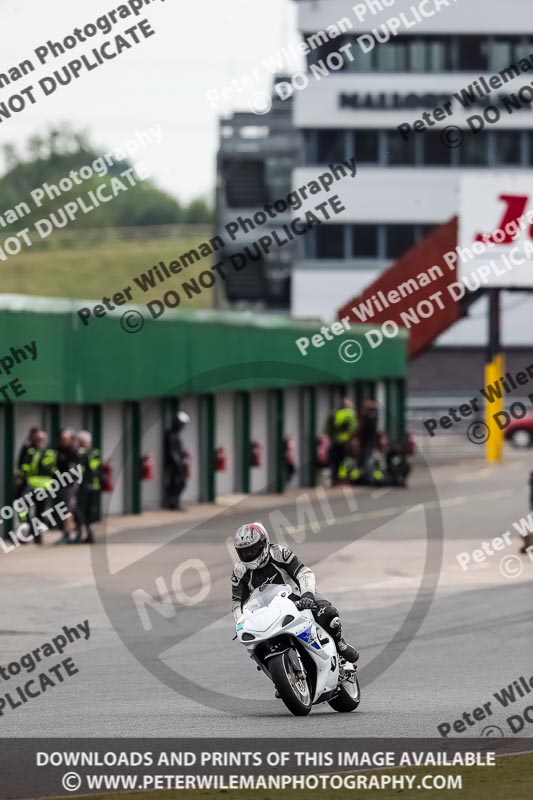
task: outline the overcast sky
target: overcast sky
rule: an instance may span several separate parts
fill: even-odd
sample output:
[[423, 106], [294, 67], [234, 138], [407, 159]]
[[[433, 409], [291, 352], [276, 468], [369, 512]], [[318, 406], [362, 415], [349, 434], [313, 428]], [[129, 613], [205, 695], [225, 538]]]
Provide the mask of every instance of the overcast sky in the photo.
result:
[[[143, 149], [141, 158], [152, 172], [157, 184], [184, 200], [197, 196], [208, 196], [213, 190], [218, 118], [220, 113], [246, 107], [258, 93], [267, 91], [272, 77], [260, 61], [288, 43], [297, 41], [295, 3], [284, 0], [155, 0], [138, 18], [130, 17], [119, 21], [108, 36], [101, 34], [41, 66], [33, 51], [48, 40], [61, 41], [76, 28], [95, 21], [101, 15], [119, 7], [121, 0], [0, 0], [2, 24], [0, 28], [0, 73], [6, 73], [25, 59], [30, 59], [36, 65], [36, 71], [0, 90], [0, 103], [30, 84], [36, 86], [37, 103], [0, 123], [0, 145], [24, 142], [30, 134], [41, 131], [60, 121], [70, 122], [77, 128], [87, 128], [96, 144], [110, 149], [125, 140], [136, 130], [143, 130], [159, 124], [163, 131], [163, 143]], [[157, 33], [91, 72], [83, 71], [78, 79], [46, 98], [37, 87], [38, 81], [80, 55], [89, 54], [93, 47], [138, 22], [145, 16]], [[213, 108], [205, 97], [209, 90], [218, 89], [255, 69], [260, 72], [254, 85]]]

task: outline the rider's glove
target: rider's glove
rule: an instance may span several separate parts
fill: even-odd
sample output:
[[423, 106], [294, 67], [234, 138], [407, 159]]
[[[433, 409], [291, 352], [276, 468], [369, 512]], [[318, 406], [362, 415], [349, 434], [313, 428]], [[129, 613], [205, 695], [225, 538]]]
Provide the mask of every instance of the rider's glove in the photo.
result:
[[299, 610], [311, 609], [315, 606], [315, 601], [314, 596], [312, 592], [305, 592], [299, 600], [295, 604]]

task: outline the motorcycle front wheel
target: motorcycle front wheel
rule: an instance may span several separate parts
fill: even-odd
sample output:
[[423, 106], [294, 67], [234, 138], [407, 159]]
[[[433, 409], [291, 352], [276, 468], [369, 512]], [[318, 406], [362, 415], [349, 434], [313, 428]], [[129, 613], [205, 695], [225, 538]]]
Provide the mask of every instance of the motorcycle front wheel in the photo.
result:
[[310, 689], [307, 679], [303, 676], [298, 676], [295, 671], [291, 663], [288, 651], [270, 659], [269, 666], [271, 676], [278, 693], [286, 706], [294, 715], [301, 716], [309, 714], [312, 706], [312, 701]]

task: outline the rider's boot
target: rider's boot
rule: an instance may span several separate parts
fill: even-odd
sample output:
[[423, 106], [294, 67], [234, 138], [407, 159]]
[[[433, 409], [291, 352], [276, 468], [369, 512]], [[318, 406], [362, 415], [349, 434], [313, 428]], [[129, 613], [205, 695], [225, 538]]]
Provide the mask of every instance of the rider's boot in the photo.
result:
[[356, 663], [359, 658], [359, 654], [357, 650], [347, 643], [342, 634], [341, 620], [337, 615], [330, 621], [330, 626], [334, 640], [336, 645], [337, 651], [345, 660], [351, 663]]
[[345, 640], [342, 636], [335, 640], [337, 651], [345, 660], [351, 663], [356, 663], [359, 658], [359, 654], [357, 650], [345, 641]]

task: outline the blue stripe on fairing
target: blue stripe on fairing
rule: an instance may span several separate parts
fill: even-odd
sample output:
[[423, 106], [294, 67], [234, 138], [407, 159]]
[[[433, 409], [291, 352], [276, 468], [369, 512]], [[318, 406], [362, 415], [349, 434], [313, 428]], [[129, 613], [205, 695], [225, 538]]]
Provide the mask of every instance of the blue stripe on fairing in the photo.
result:
[[312, 641], [313, 637], [311, 631], [311, 627], [310, 627], [304, 631], [300, 634], [297, 635], [297, 637], [306, 643], [311, 645], [314, 649], [320, 649], [320, 645], [316, 641]]

